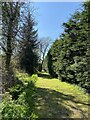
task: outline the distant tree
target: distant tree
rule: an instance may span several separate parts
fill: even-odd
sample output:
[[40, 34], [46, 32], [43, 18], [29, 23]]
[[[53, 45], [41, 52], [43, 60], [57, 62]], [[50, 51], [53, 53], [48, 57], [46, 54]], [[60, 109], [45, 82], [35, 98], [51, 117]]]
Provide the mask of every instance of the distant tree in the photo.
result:
[[43, 63], [43, 70], [48, 73], [49, 73], [48, 68], [48, 55], [46, 55]]
[[49, 48], [51, 44], [51, 39], [48, 37], [44, 38], [46, 37], [42, 38], [41, 38], [39, 42], [39, 59], [40, 57], [39, 61], [41, 65], [41, 68], [40, 68], [42, 72], [44, 60]]

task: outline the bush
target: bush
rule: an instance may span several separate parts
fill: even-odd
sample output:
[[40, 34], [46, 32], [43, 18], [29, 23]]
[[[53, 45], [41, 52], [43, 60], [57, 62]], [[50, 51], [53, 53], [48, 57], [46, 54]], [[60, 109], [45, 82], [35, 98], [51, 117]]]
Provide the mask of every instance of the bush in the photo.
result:
[[18, 84], [14, 85], [11, 89], [10, 87], [9, 92], [12, 96], [12, 99], [17, 100], [19, 96], [23, 91], [24, 90], [24, 86], [21, 85], [21, 84]]
[[7, 92], [3, 95], [2, 104], [1, 102], [2, 106], [2, 119], [17, 119], [15, 118], [21, 119], [19, 118], [24, 119], [22, 118], [26, 119], [28, 118], [33, 119], [31, 118], [36, 117], [34, 113], [35, 103], [35, 96], [36, 90], [35, 83], [37, 79], [37, 75], [33, 75], [31, 78], [31, 79], [26, 86], [27, 87], [23, 87], [22, 85], [22, 87], [19, 85], [18, 84], [10, 89], [10, 93], [8, 92]]
[[2, 119], [7, 119], [20, 118], [24, 118], [26, 113], [26, 107], [20, 104], [18, 104], [18, 102], [14, 100], [12, 100], [12, 96], [7, 92], [6, 92], [3, 97], [2, 104]]

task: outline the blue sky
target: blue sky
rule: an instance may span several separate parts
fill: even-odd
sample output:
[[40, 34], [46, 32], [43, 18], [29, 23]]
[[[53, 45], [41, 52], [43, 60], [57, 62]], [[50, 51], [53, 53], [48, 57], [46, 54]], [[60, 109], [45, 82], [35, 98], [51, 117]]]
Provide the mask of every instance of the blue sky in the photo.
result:
[[38, 3], [33, 3], [33, 5], [36, 10], [35, 17], [38, 24], [37, 25], [38, 30], [38, 34], [40, 38], [45, 37], [50, 37], [52, 40], [53, 41], [57, 38], [58, 38], [61, 33], [62, 33], [64, 29], [62, 25], [63, 22], [67, 22], [71, 16], [76, 10], [81, 8], [81, 3], [79, 2], [36, 2]]

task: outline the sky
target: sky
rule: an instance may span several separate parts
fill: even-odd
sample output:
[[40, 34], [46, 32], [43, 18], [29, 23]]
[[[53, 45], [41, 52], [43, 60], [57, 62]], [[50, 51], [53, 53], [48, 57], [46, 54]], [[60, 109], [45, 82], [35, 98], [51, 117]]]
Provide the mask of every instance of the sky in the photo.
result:
[[33, 3], [33, 4], [35, 11], [35, 19], [38, 24], [37, 23], [38, 33], [39, 38], [48, 37], [50, 37], [52, 40], [53, 41], [55, 40], [60, 36], [64, 29], [62, 25], [64, 23], [62, 22], [67, 22], [71, 16], [72, 15], [73, 15], [75, 11], [81, 9], [81, 2], [37, 2]]

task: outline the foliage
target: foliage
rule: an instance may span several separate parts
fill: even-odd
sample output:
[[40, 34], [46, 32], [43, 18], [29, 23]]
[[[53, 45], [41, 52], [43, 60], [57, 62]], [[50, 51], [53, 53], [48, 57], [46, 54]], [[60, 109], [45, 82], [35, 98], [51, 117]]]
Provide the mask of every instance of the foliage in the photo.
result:
[[[57, 77], [56, 69], [55, 68], [55, 64], [58, 58], [59, 53], [60, 55], [59, 48], [59, 42], [56, 42], [59, 40], [56, 40], [51, 47], [51, 49], [49, 51], [47, 57], [48, 55], [48, 64], [49, 72], [53, 77]], [[58, 43], [58, 44], [57, 45], [57, 43]], [[54, 53], [54, 54], [53, 55], [53, 53]]]
[[90, 82], [88, 77], [89, 73], [88, 68], [88, 63], [89, 63], [88, 59], [90, 56], [89, 51], [90, 53], [90, 42], [88, 34], [90, 32], [90, 28], [88, 25], [90, 22], [88, 19], [88, 14], [89, 10], [88, 7], [90, 6], [90, 2], [86, 2], [88, 3], [83, 4], [84, 8], [82, 11], [77, 11], [71, 18], [67, 23], [63, 23], [64, 28], [65, 28], [64, 32], [61, 37], [60, 40], [56, 40], [53, 44], [48, 54], [48, 64], [49, 72], [52, 76], [54, 75], [55, 77], [55, 74], [59, 76], [57, 77], [63, 81], [66, 81], [72, 83], [77, 84], [86, 89], [88, 93], [89, 91], [90, 93]]
[[21, 84], [17, 84], [15, 85], [11, 88], [9, 88], [9, 92], [12, 96], [12, 99], [17, 100], [19, 96], [23, 91], [24, 90], [24, 86], [20, 85]]
[[2, 118], [5, 119], [19, 118], [25, 117], [25, 111], [26, 113], [25, 108], [26, 110], [25, 106], [23, 106], [17, 103], [16, 101], [12, 100], [12, 96], [10, 95], [8, 94], [10, 93], [5, 93], [3, 97], [2, 106]]
[[[16, 87], [11, 88], [10, 92], [11, 93], [7, 92], [3, 95], [2, 104], [2, 118], [5, 119], [15, 119], [13, 118], [17, 119], [15, 118], [19, 119], [23, 119], [30, 118], [30, 119], [36, 116], [35, 115], [34, 113], [33, 113], [35, 105], [35, 96], [36, 90], [35, 83], [37, 79], [37, 76], [35, 75], [33, 75], [28, 82], [28, 83], [24, 88], [22, 85], [22, 87], [19, 85], [14, 86]], [[18, 96], [18, 98], [15, 98], [16, 92]], [[24, 91], [21, 90], [24, 89]], [[12, 98], [13, 96], [14, 98], [14, 99]], [[13, 95], [10, 95], [11, 94]]]
[[[4, 72], [5, 72], [4, 78], [3, 80], [6, 86], [5, 85], [5, 89], [6, 91], [8, 87], [9, 88], [13, 86], [16, 79], [14, 75], [14, 69], [13, 71], [14, 66], [26, 70], [26, 72], [32, 74], [35, 72], [36, 72], [37, 60], [38, 59], [36, 51], [37, 43], [37, 30], [35, 30], [35, 26], [36, 24], [33, 17], [32, 17], [33, 12], [31, 12], [31, 6], [29, 6], [27, 4], [20, 2], [1, 2], [0, 5], [2, 9], [1, 8], [2, 16], [1, 28], [2, 34], [0, 43], [1, 49], [2, 47], [2, 52], [5, 57], [5, 68], [6, 68]], [[18, 52], [19, 50], [20, 54], [18, 56]], [[30, 12], [26, 10], [30, 9]], [[29, 4], [31, 5], [31, 3]], [[17, 64], [19, 65], [16, 65]]]
[[15, 80], [13, 69], [11, 62], [11, 59], [15, 49], [16, 43], [16, 38], [18, 31], [18, 25], [20, 17], [20, 5], [17, 1], [17, 3], [13, 2], [0, 2], [0, 4], [2, 16], [0, 20], [3, 21], [0, 24], [1, 24], [0, 27], [1, 27], [0, 29], [2, 32], [1, 38], [0, 41], [0, 47], [2, 48], [2, 52], [4, 57], [4, 60], [3, 59], [2, 57], [3, 62], [4, 61], [3, 69], [4, 74], [3, 77], [3, 87], [4, 87], [3, 89], [7, 90], [7, 88], [12, 86], [14, 84]]
[[22, 27], [21, 32], [21, 38], [22, 38], [20, 42], [19, 58], [20, 64], [21, 69], [23, 69], [28, 73], [32, 75], [34, 73], [35, 73], [37, 65], [38, 65], [38, 59], [36, 51], [38, 43], [37, 38], [37, 30], [35, 30], [35, 22], [33, 18], [32, 19], [32, 15], [31, 11], [28, 11], [27, 14], [24, 19], [25, 19], [25, 20]]

